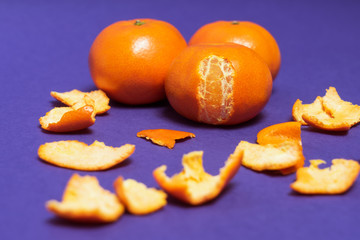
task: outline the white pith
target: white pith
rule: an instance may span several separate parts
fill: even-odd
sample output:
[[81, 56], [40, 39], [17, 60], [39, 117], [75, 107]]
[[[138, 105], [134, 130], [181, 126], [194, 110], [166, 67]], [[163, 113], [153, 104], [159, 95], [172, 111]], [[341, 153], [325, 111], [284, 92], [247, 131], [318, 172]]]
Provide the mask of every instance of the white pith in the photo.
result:
[[[199, 98], [199, 120], [203, 122], [219, 124], [229, 119], [233, 110], [233, 82], [234, 70], [230, 62], [226, 59], [213, 55], [211, 55], [200, 62], [200, 66], [199, 70], [202, 80], [198, 86]], [[214, 69], [214, 65], [219, 68], [221, 73], [216, 81], [220, 81], [221, 95], [220, 101], [216, 101], [214, 104], [209, 103], [210, 99], [214, 93], [211, 92], [211, 85], [213, 85], [215, 80], [213, 79], [208, 79], [211, 70], [215, 71], [218, 69]], [[216, 113], [208, 111], [212, 109], [217, 109]]]

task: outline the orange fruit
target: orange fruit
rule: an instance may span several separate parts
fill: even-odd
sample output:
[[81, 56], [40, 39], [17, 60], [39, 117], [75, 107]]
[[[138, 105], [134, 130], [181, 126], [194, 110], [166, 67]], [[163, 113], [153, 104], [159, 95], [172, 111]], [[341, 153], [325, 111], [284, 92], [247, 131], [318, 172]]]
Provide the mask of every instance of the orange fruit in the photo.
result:
[[140, 19], [136, 20], [119, 21], [107, 27], [101, 31], [92, 44], [89, 55], [89, 67], [92, 78], [96, 86], [107, 93], [110, 98], [119, 102], [127, 104], [146, 104], [158, 101], [165, 97], [164, 86], [164, 81], [171, 63], [176, 56], [187, 46], [186, 42], [183, 37], [177, 29], [169, 23], [162, 21], [150, 19]]
[[219, 43], [230, 42], [242, 45], [250, 48], [260, 55], [268, 65], [274, 80], [277, 75], [280, 67], [281, 59], [280, 51], [277, 43], [273, 36], [264, 28], [261, 26], [252, 22], [244, 21], [217, 21], [205, 25], [198, 30], [196, 32], [191, 38], [188, 45], [192, 45], [202, 43]]
[[174, 60], [165, 83], [165, 89], [167, 97], [172, 107], [180, 114], [189, 119], [210, 124], [222, 124], [226, 125], [237, 124], [248, 120], [254, 117], [264, 108], [270, 97], [272, 89], [272, 80], [270, 71], [265, 62], [255, 52], [248, 48], [237, 44], [229, 44], [196, 45], [190, 46], [183, 51]]

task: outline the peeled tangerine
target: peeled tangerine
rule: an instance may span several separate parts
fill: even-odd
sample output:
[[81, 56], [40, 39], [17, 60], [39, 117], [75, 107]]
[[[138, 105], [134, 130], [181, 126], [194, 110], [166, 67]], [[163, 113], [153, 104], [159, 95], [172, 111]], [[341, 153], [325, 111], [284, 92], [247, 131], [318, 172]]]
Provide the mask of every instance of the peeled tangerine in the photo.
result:
[[81, 130], [92, 126], [95, 122], [94, 100], [87, 96], [85, 96], [82, 100], [78, 102], [71, 107], [57, 107], [46, 113], [46, 115], [40, 118], [39, 121], [42, 128], [48, 131], [57, 132], [67, 132]]
[[225, 163], [225, 167], [221, 168], [219, 174], [215, 176], [213, 176], [205, 172], [202, 162], [203, 151], [197, 151], [191, 152], [183, 156], [182, 163], [184, 168], [181, 173], [176, 174], [170, 178], [165, 174], [166, 166], [163, 165], [154, 170], [153, 174], [155, 179], [162, 189], [176, 198], [191, 205], [200, 205], [217, 197], [226, 185], [234, 176], [237, 172], [241, 164], [242, 156], [242, 151], [237, 147], [233, 154], [231, 154]]
[[135, 149], [135, 145], [127, 144], [117, 148], [107, 146], [102, 142], [95, 141], [89, 146], [85, 143], [74, 140], [70, 140], [68, 141], [62, 141], [47, 143], [40, 146], [38, 150], [38, 155], [42, 160], [60, 167], [86, 171], [95, 171], [108, 169], [118, 164], [131, 156]]
[[320, 160], [310, 160], [310, 166], [308, 167], [300, 168], [297, 172], [297, 178], [295, 182], [291, 184], [291, 188], [295, 191], [304, 194], [340, 194], [345, 192], [352, 186], [356, 179], [359, 173], [360, 169], [359, 163], [353, 160], [337, 159], [333, 159], [331, 167], [323, 169], [319, 169], [318, 166], [327, 162]]
[[82, 92], [78, 90], [74, 89], [74, 90], [68, 92], [64, 92], [62, 93], [53, 91], [51, 92], [51, 96], [60, 101], [66, 105], [70, 107], [74, 106], [77, 102], [81, 101], [85, 96], [86, 95], [92, 99], [94, 100], [94, 106], [96, 115], [97, 114], [102, 114], [106, 112], [110, 109], [109, 103], [109, 99], [105, 93], [101, 90], [97, 90], [89, 92]]
[[360, 106], [352, 104], [353, 103], [342, 100], [334, 87], [330, 87], [327, 91], [325, 97], [317, 97], [315, 101], [311, 104], [307, 104], [303, 105], [299, 98], [295, 103], [293, 107], [293, 116], [295, 120], [300, 122], [304, 125], [308, 124], [316, 128], [333, 131], [347, 131], [353, 126], [360, 122]]
[[128, 211], [133, 214], [139, 215], [143, 215], [151, 213], [156, 211], [164, 207], [167, 203], [166, 199], [167, 195], [163, 191], [153, 188], [149, 188], [144, 184], [136, 181], [132, 179], [128, 179], [124, 180], [122, 177], [118, 177], [114, 183], [115, 190], [118, 197]]
[[288, 174], [294, 171], [288, 171], [290, 170], [294, 170], [300, 165], [302, 166], [304, 162], [304, 157], [302, 153], [302, 149], [300, 145], [295, 142], [291, 141], [287, 141], [275, 144], [267, 144], [263, 145], [253, 144], [245, 141], [241, 141], [239, 145], [240, 148], [243, 152], [243, 158], [242, 165], [256, 171], [273, 170], [271, 171], [278, 170], [284, 174]]
[[74, 221], [83, 222], [95, 222], [93, 223], [111, 222], [116, 221], [124, 212], [124, 207], [117, 198], [116, 195], [102, 188], [99, 183], [96, 177], [88, 176], [82, 177], [75, 173], [70, 179], [63, 195], [62, 201], [51, 200], [46, 203], [46, 207], [47, 209], [60, 217]]
[[194, 138], [196, 136], [192, 133], [187, 132], [165, 129], [151, 129], [147, 130], [144, 130], [137, 133], [137, 137], [141, 137], [143, 138], [150, 139], [152, 142], [161, 146], [165, 146], [171, 149], [174, 147], [176, 139], [177, 140], [182, 139], [190, 137], [190, 138]]
[[227, 43], [227, 44], [194, 45], [187, 48], [176, 57], [169, 71], [168, 77], [165, 81], [165, 88], [167, 97], [172, 107], [181, 115], [192, 120], [204, 123], [216, 125], [231, 125], [244, 122], [254, 117], [264, 108], [270, 97], [272, 89], [272, 79], [270, 71], [267, 65], [255, 52], [248, 48], [240, 45]]

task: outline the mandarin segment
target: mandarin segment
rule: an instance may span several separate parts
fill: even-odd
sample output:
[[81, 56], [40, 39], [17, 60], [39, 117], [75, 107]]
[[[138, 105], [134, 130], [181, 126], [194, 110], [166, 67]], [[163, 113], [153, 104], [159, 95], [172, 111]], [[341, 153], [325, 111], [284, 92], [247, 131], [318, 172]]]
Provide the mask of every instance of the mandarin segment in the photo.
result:
[[82, 100], [78, 102], [72, 107], [57, 107], [46, 113], [46, 115], [40, 118], [39, 121], [42, 128], [48, 131], [55, 132], [68, 132], [81, 130], [87, 128], [91, 126], [95, 123], [94, 101], [86, 95]]
[[108, 169], [120, 163], [130, 157], [135, 150], [135, 146], [130, 144], [126, 144], [120, 147], [113, 147], [107, 146], [102, 142], [95, 141], [90, 145], [74, 140], [70, 140], [68, 141], [62, 141], [47, 143], [40, 146], [38, 150], [38, 156], [43, 160], [54, 165], [61, 167], [86, 171], [95, 171]]
[[291, 173], [290, 169], [300, 163], [304, 161], [304, 157], [302, 153], [302, 149], [300, 145], [291, 141], [282, 142], [277, 144], [269, 144], [263, 145], [253, 144], [245, 141], [241, 141], [239, 145], [241, 150], [244, 152], [243, 158], [242, 165], [246, 167], [256, 171], [273, 170], [283, 170], [283, 174]]
[[143, 130], [137, 133], [137, 137], [146, 138], [144, 139], [150, 140], [154, 143], [159, 145], [161, 146], [165, 146], [171, 149], [174, 147], [176, 140], [178, 140], [188, 138], [194, 138], [195, 136], [193, 133], [181, 131], [166, 129], [149, 129], [147, 130]]
[[242, 158], [242, 151], [237, 147], [232, 155], [231, 154], [225, 163], [225, 166], [221, 168], [218, 175], [213, 176], [205, 172], [202, 162], [203, 151], [195, 151], [184, 155], [182, 160], [183, 168], [182, 172], [174, 175], [170, 178], [165, 174], [166, 166], [163, 165], [154, 170], [153, 174], [155, 179], [161, 188], [176, 198], [191, 205], [200, 205], [217, 197], [226, 185], [234, 176], [240, 167]]
[[359, 163], [353, 160], [339, 159], [334, 159], [330, 168], [319, 169], [319, 165], [326, 163], [325, 161], [321, 160], [310, 160], [310, 166], [308, 167], [300, 168], [297, 172], [296, 176], [296, 181], [290, 185], [293, 190], [302, 194], [340, 194], [345, 192], [352, 186], [356, 179], [359, 173], [360, 169]]
[[166, 199], [167, 197], [166, 193], [161, 190], [158, 190], [154, 188], [149, 188], [144, 184], [132, 179], [128, 179], [124, 180], [122, 177], [118, 177], [114, 183], [115, 190], [118, 197], [128, 211], [133, 214], [138, 215], [145, 215], [157, 211], [165, 206], [167, 203]]
[[88, 176], [84, 176], [82, 177], [75, 173], [68, 182], [61, 202], [55, 200], [51, 200], [46, 203], [46, 208], [58, 216], [70, 220], [80, 222], [84, 222], [103, 223], [116, 221], [124, 212], [124, 207], [117, 198], [116, 195], [102, 188], [99, 183], [96, 177]]
[[62, 92], [51, 91], [51, 96], [65, 104], [71, 107], [75, 105], [78, 102], [82, 100], [85, 96], [86, 95], [92, 99], [94, 100], [94, 106], [96, 115], [97, 114], [102, 114], [106, 112], [110, 109], [109, 103], [109, 99], [106, 95], [102, 90], [97, 90], [89, 92], [82, 92], [76, 89], [74, 89], [74, 90], [66, 92]]

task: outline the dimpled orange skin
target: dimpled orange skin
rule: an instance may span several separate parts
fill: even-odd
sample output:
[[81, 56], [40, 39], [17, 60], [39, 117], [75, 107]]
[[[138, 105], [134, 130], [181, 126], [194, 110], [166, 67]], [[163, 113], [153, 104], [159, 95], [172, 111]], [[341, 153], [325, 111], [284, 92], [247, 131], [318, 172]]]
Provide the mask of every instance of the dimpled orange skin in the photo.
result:
[[250, 48], [260, 55], [268, 65], [272, 74], [273, 80], [274, 80], [278, 73], [281, 62], [281, 57], [278, 45], [275, 39], [266, 29], [259, 25], [252, 22], [244, 21], [217, 21], [205, 25], [198, 30], [191, 38], [188, 45], [193, 45], [201, 43], [219, 43], [230, 42], [240, 44]]
[[111, 99], [127, 104], [146, 104], [155, 102], [161, 100], [165, 97], [164, 86], [164, 81], [171, 63], [174, 58], [187, 46], [186, 42], [178, 30], [169, 23], [162, 21], [150, 19], [134, 19], [136, 20], [120, 21], [115, 23], [105, 28], [96, 38], [91, 47], [89, 55], [89, 67], [92, 78], [96, 86], [107, 93]]
[[[187, 118], [195, 121], [202, 122], [199, 118], [199, 93], [197, 89], [202, 80], [199, 73], [199, 65], [202, 60], [214, 55], [220, 57], [229, 61], [234, 70], [233, 83], [233, 111], [228, 119], [220, 123], [216, 122], [205, 122], [209, 124], [219, 125], [231, 125], [244, 122], [256, 116], [265, 106], [271, 96], [272, 88], [272, 78], [269, 69], [264, 61], [255, 52], [248, 48], [237, 44], [226, 43], [228, 44], [195, 45], [187, 47], [174, 61], [169, 71], [169, 74], [165, 82], [165, 88], [167, 97], [172, 107], [181, 115]], [[212, 98], [218, 98], [223, 97], [220, 95], [216, 95]]]

